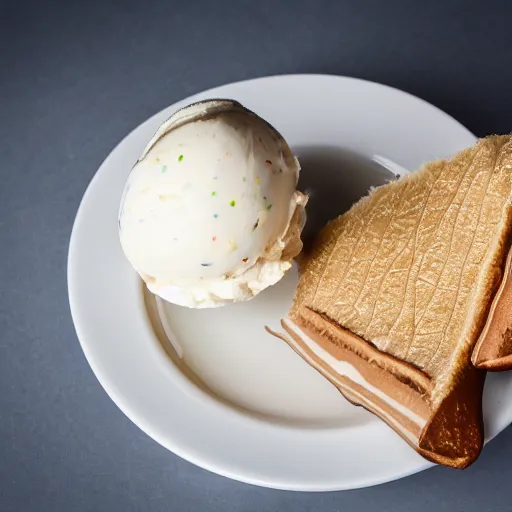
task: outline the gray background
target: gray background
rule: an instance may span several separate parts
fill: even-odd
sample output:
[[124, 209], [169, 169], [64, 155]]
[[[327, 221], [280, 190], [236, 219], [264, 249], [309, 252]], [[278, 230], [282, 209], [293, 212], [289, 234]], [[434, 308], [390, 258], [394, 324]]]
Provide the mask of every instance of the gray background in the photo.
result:
[[294, 511], [511, 511], [512, 432], [510, 428], [490, 444], [476, 464], [463, 473], [439, 467], [398, 482], [364, 490], [322, 494], [301, 494], [262, 489], [224, 479], [197, 468], [164, 450], [124, 417], [101, 388], [84, 359], [71, 322], [66, 290], [66, 257], [72, 222], [83, 192], [101, 162], [121, 138], [155, 112], [188, 95], [227, 82], [270, 74], [315, 72], [350, 75], [385, 83], [418, 95], [452, 114], [478, 135], [512, 130], [512, 11], [511, 2], [440, 1], [422, 2], [390, 0], [342, 1], [193, 0], [49, 2], [0, 1], [0, 511]]

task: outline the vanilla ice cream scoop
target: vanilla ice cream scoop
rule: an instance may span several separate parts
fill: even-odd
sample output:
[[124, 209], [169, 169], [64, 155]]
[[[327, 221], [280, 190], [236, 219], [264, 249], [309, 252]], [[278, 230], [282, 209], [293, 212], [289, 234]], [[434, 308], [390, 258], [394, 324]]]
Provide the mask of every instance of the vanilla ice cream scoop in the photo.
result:
[[279, 281], [291, 266], [291, 261], [301, 250], [300, 234], [305, 220], [304, 207], [308, 198], [296, 190], [300, 167], [287, 143], [273, 127], [237, 102], [229, 100], [210, 100], [193, 104], [178, 111], [160, 127], [129, 175], [122, 198], [119, 216], [120, 242], [127, 258], [146, 283], [150, 291], [170, 302], [194, 308], [214, 307], [251, 298], [267, 287]]

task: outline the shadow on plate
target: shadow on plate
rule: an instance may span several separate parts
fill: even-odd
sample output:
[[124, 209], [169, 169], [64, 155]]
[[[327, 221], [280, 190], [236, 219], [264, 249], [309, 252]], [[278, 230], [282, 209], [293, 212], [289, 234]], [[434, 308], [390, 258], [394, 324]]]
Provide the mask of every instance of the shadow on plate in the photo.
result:
[[[397, 178], [391, 167], [393, 163], [377, 157], [368, 157], [343, 148], [324, 146], [302, 146], [293, 148], [301, 166], [301, 171], [298, 189], [311, 195], [307, 206], [307, 221], [303, 234], [303, 239], [306, 251], [310, 246], [314, 238], [327, 222], [349, 210], [351, 206], [361, 198], [367, 195], [371, 187], [379, 186]], [[381, 162], [389, 162], [387, 169]]]
[[[307, 211], [308, 219], [303, 234], [306, 250], [310, 247], [314, 238], [327, 222], [348, 210], [358, 200], [369, 193], [370, 188], [384, 184], [396, 178], [392, 163], [386, 167], [371, 157], [364, 156], [345, 149], [335, 147], [304, 146], [293, 148], [302, 166], [299, 189], [310, 195]], [[260, 420], [294, 428], [337, 428], [341, 426], [339, 420], [328, 421], [302, 420], [288, 419], [284, 417], [261, 413], [244, 407], [216, 393], [186, 362], [186, 358], [181, 357], [179, 346], [183, 340], [171, 340], [162, 323], [155, 296], [143, 286], [147, 313], [157, 338], [166, 354], [187, 380], [208, 395], [226, 406]], [[359, 425], [362, 420], [358, 414], [351, 418], [345, 418], [342, 425], [345, 428]], [[266, 291], [268, 302], [272, 299], [273, 291], [280, 286], [276, 285], [273, 289]], [[263, 376], [266, 368], [261, 368]], [[229, 370], [229, 361], [225, 367]]]

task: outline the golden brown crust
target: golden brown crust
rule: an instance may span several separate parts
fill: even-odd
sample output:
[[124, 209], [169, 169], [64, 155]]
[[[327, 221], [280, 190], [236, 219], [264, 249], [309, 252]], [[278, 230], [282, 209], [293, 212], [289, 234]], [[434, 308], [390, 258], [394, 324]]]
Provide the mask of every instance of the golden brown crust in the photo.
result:
[[436, 463], [461, 469], [465, 468], [475, 461], [482, 449], [484, 440], [482, 410], [482, 396], [485, 377], [485, 372], [474, 368], [469, 362], [464, 371], [460, 374], [452, 392], [448, 394], [439, 405], [424, 428], [419, 441], [418, 452], [426, 458]]
[[501, 277], [504, 254], [503, 234], [509, 223], [506, 213], [511, 194], [512, 144], [509, 137], [491, 137], [462, 152], [449, 161], [432, 162], [405, 179], [380, 187], [353, 207], [347, 214], [329, 223], [303, 267], [292, 315], [299, 305], [308, 305], [372, 343], [378, 349], [412, 363], [433, 377], [442, 380], [448, 358], [456, 366], [466, 360], [472, 341], [479, 335], [486, 321], [489, 304]]
[[509, 250], [504, 272], [504, 276], [493, 300], [485, 326], [476, 345], [472, 355], [472, 362], [476, 367], [490, 371], [500, 371], [512, 369], [512, 270], [511, 265], [512, 255], [512, 251]]
[[336, 324], [325, 315], [314, 311], [306, 306], [300, 309], [298, 317], [293, 318], [298, 325], [307, 329], [313, 328], [323, 336], [338, 347], [356, 355], [370, 365], [385, 371], [391, 371], [397, 380], [424, 396], [432, 393], [432, 382], [429, 376], [409, 363], [402, 361], [397, 365], [397, 359], [377, 349], [361, 338], [350, 331]]
[[[485, 373], [476, 369], [469, 364], [466, 371], [460, 375], [455, 389], [436, 407], [432, 406], [429, 393], [420, 392], [417, 385], [410, 380], [404, 382], [403, 375], [410, 375], [411, 366], [386, 354], [379, 354], [375, 360], [367, 356], [375, 351], [368, 343], [316, 313], [309, 311], [303, 317], [300, 313], [294, 320], [283, 321], [282, 325], [286, 335], [271, 332], [285, 341], [304, 359], [339, 389], [341, 393], [355, 405], [359, 405], [377, 415], [391, 427], [410, 445], [429, 460], [455, 468], [465, 468], [477, 458], [483, 446], [483, 431], [481, 409], [481, 398]], [[345, 372], [337, 371], [335, 363], [329, 362], [328, 357], [350, 366]], [[350, 376], [355, 371], [356, 379]], [[383, 365], [381, 357], [385, 357]]]
[[[312, 250], [303, 260], [299, 284], [289, 318], [303, 330], [300, 336], [287, 330], [286, 340], [321, 372], [333, 381], [331, 364], [342, 369], [344, 361], [359, 370], [366, 392], [337, 374], [336, 384], [346, 396], [382, 417], [425, 457], [439, 463], [456, 467], [466, 467], [479, 455], [483, 442], [481, 399], [485, 373], [474, 368], [470, 357], [481, 367], [500, 369], [512, 365], [512, 282], [509, 262], [505, 263], [509, 252], [512, 227], [512, 136], [487, 137], [451, 159], [432, 162], [406, 178], [380, 187], [324, 228]], [[407, 418], [396, 421], [404, 406], [411, 407], [410, 396], [421, 396], [421, 403], [428, 408], [428, 417], [416, 441], [412, 440]], [[372, 391], [373, 374], [380, 371], [390, 376], [385, 393], [386, 408], [382, 409], [381, 396]], [[309, 343], [324, 354], [329, 363], [318, 361], [318, 355], [309, 354], [303, 345]], [[402, 385], [409, 390], [397, 394]]]

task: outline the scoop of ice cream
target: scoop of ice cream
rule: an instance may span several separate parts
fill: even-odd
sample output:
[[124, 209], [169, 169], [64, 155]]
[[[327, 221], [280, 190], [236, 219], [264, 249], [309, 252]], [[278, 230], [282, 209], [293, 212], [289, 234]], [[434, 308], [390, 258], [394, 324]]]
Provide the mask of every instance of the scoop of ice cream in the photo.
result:
[[249, 300], [262, 290], [280, 280], [291, 265], [291, 259], [301, 251], [300, 234], [305, 221], [304, 208], [307, 198], [296, 189], [300, 167], [286, 142], [272, 126], [234, 101], [212, 100], [191, 105], [179, 111], [161, 126], [130, 173], [123, 195], [119, 216], [120, 238], [125, 255], [153, 293], [170, 302], [191, 307], [212, 307], [235, 301]]

